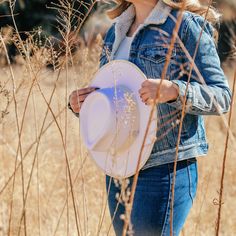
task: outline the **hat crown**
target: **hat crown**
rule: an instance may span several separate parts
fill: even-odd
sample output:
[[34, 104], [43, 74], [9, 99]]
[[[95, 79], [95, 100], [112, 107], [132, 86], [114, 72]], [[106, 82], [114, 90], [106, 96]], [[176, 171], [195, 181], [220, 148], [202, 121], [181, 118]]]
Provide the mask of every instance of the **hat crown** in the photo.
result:
[[80, 111], [80, 133], [83, 140], [91, 157], [97, 165], [102, 170], [108, 175], [117, 178], [125, 178], [131, 176], [143, 167], [150, 155], [154, 144], [154, 138], [156, 134], [157, 124], [157, 110], [145, 105], [140, 98], [139, 91], [143, 83], [147, 78], [143, 72], [134, 64], [128, 61], [122, 60], [113, 60], [100, 68], [92, 80], [89, 86], [100, 88], [87, 96]]
[[138, 134], [140, 125], [139, 122], [139, 112], [137, 102], [133, 92], [127, 87], [123, 85], [120, 85], [115, 87], [105, 88], [100, 89], [93, 92], [87, 97], [83, 105], [80, 113], [83, 126], [81, 128], [81, 135], [82, 135], [86, 145], [90, 150], [103, 152], [107, 152], [111, 155], [119, 154], [127, 150], [131, 146]]

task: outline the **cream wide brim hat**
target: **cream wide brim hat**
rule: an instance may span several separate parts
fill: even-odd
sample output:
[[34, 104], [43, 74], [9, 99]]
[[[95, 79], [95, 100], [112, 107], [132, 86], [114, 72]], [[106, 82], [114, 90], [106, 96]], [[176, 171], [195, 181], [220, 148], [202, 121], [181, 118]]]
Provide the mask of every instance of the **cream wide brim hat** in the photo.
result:
[[[81, 108], [80, 115], [80, 130], [81, 136], [92, 158], [100, 169], [107, 175], [117, 178], [125, 178], [134, 175], [136, 172], [141, 149], [144, 139], [152, 107], [146, 105], [142, 102], [138, 91], [141, 87], [142, 83], [147, 79], [144, 73], [135, 65], [129, 61], [121, 60], [113, 60], [102, 67], [98, 70], [89, 86], [100, 88], [87, 96]], [[157, 113], [155, 108], [147, 134], [139, 165], [139, 170], [144, 166], [150, 155], [155, 141], [157, 125]], [[133, 101], [131, 102], [133, 109], [128, 109], [130, 101], [126, 102], [128, 96]]]

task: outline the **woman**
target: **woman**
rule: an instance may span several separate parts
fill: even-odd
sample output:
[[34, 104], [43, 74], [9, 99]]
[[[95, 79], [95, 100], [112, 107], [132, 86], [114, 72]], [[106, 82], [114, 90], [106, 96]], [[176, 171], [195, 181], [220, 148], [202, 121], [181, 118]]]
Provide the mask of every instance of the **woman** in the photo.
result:
[[[197, 186], [197, 166], [196, 157], [206, 155], [208, 148], [202, 115], [219, 115], [228, 111], [230, 106], [231, 94], [225, 77], [221, 68], [214, 41], [214, 29], [212, 25], [218, 22], [218, 16], [214, 9], [210, 9], [206, 23], [203, 17], [207, 9], [194, 0], [186, 0], [186, 7], [167, 71], [165, 79], [160, 86], [162, 72], [176, 21], [182, 1], [158, 0], [119, 0], [116, 8], [108, 13], [111, 18], [115, 18], [115, 22], [108, 31], [105, 37], [103, 50], [100, 60], [100, 67], [110, 60], [119, 59], [128, 60], [135, 64], [144, 72], [148, 79], [139, 90], [142, 101], [149, 106], [155, 101], [157, 91], [159, 91], [158, 110], [158, 129], [154, 146], [150, 158], [140, 172], [135, 195], [130, 225], [135, 235], [147, 236], [152, 235], [170, 235], [171, 186], [173, 179], [173, 172], [180, 120], [185, 94], [186, 98], [185, 116], [183, 122], [179, 146], [175, 185], [175, 193], [173, 215], [173, 235], [179, 235], [195, 198]], [[107, 186], [109, 194], [109, 206], [116, 235], [121, 235], [124, 223], [121, 216], [125, 213], [125, 200], [116, 195], [122, 190], [117, 181], [111, 181], [107, 176]], [[73, 92], [70, 97], [70, 104], [73, 112], [78, 114], [84, 99], [96, 88], [84, 88]], [[194, 60], [193, 70], [191, 70], [192, 57]], [[132, 184], [132, 178], [129, 178], [129, 184]], [[191, 82], [187, 85], [188, 78]]]

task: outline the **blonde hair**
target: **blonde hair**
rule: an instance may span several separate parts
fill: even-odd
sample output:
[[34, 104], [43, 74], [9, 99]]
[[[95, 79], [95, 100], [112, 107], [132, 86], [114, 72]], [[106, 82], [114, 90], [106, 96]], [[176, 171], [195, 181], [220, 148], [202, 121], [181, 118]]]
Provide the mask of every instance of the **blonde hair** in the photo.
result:
[[[208, 7], [203, 5], [197, 0], [186, 0], [186, 6], [185, 10], [192, 12], [201, 16], [205, 17]], [[122, 12], [128, 8], [131, 4], [131, 3], [124, 0], [115, 0], [115, 1], [117, 4], [117, 6], [111, 10], [107, 11], [107, 15], [112, 19], [116, 18], [117, 17], [122, 14]], [[212, 7], [210, 7], [208, 14], [207, 13], [206, 19], [214, 25], [218, 23], [219, 22], [220, 14]], [[162, 0], [163, 2], [174, 9], [180, 9], [182, 4], [184, 0], [172, 1], [174, 0]]]

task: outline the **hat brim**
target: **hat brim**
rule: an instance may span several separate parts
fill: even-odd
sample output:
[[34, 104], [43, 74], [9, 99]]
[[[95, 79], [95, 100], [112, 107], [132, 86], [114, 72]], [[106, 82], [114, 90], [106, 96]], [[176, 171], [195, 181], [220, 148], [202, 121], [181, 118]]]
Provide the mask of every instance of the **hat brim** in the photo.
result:
[[[124, 178], [129, 177], [135, 174], [137, 169], [138, 161], [140, 153], [147, 127], [151, 112], [151, 106], [147, 106], [142, 102], [138, 91], [141, 87], [141, 84], [147, 79], [145, 75], [137, 66], [132, 63], [128, 61], [122, 60], [114, 60], [101, 67], [95, 75], [90, 85], [91, 87], [106, 88], [110, 87], [114, 87], [118, 85], [124, 85], [133, 91], [136, 98], [138, 107], [140, 112], [140, 127], [139, 132], [137, 137], [128, 150], [119, 155], [113, 156], [108, 152], [101, 152], [89, 150], [92, 158], [100, 169], [107, 175], [117, 178]], [[146, 138], [144, 148], [142, 152], [141, 158], [139, 166], [139, 170], [144, 166], [150, 155], [153, 147], [156, 134], [157, 124], [157, 113], [156, 106], [154, 111]], [[83, 105], [80, 114], [80, 128], [86, 119], [85, 114], [83, 114]], [[85, 106], [86, 100], [85, 99], [84, 104]]]

